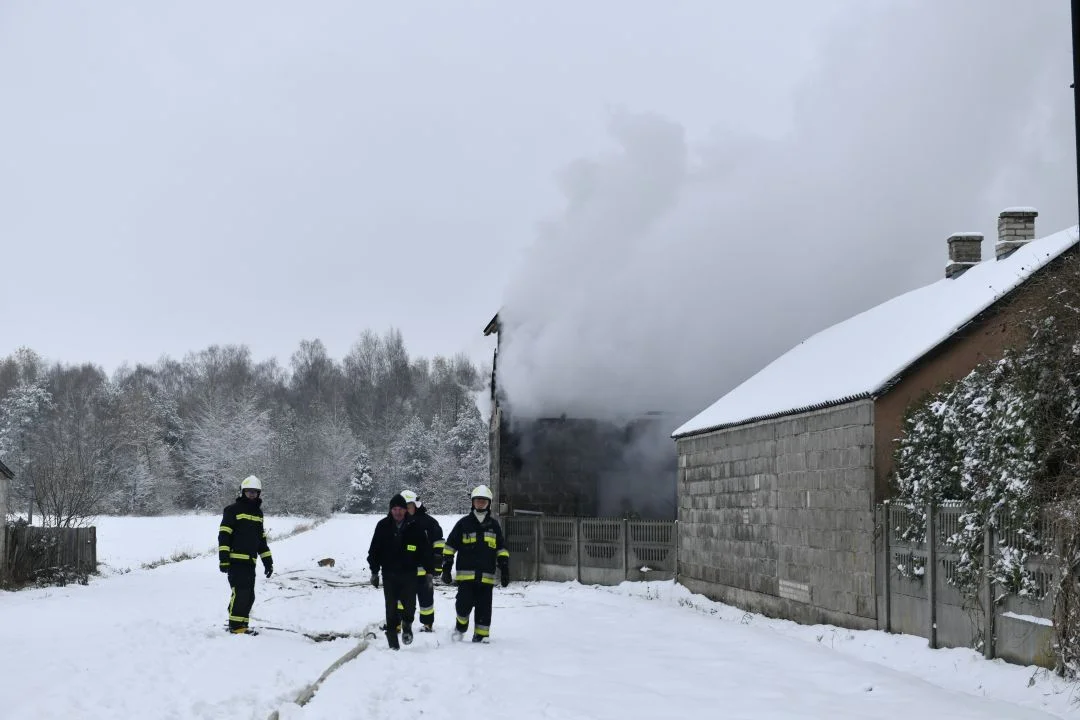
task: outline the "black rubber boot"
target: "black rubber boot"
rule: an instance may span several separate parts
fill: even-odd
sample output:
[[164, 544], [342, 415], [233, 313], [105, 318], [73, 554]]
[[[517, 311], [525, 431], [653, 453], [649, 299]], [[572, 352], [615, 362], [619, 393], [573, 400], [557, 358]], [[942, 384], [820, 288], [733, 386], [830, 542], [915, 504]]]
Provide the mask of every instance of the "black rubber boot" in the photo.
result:
[[393, 650], [399, 650], [400, 648], [397, 633], [388, 631], [386, 634], [387, 639], [389, 648]]

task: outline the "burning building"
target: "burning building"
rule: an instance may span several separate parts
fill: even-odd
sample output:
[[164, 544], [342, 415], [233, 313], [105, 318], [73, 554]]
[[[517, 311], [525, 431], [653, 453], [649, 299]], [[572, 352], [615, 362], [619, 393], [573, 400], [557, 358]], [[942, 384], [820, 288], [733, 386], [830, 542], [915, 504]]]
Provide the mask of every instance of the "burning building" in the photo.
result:
[[600, 408], [593, 417], [559, 415], [538, 417], [512, 413], [513, 399], [499, 383], [499, 365], [503, 331], [498, 314], [485, 326], [484, 336], [497, 335], [490, 389], [490, 437], [491, 483], [501, 515], [537, 514], [592, 517], [623, 517], [674, 520], [676, 509], [676, 452], [669, 435], [675, 419], [674, 414], [655, 410], [622, 420], [604, 419]]

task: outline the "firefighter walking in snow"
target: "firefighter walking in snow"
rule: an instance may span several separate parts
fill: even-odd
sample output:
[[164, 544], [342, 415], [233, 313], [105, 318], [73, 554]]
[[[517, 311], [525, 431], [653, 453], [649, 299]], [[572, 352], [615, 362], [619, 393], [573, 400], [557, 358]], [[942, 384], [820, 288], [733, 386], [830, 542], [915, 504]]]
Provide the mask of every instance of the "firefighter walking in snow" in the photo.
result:
[[376, 524], [367, 558], [371, 573], [371, 583], [379, 588], [379, 574], [382, 570], [386, 618], [386, 635], [390, 649], [399, 650], [398, 631], [400, 627], [402, 641], [407, 645], [413, 641], [412, 624], [416, 608], [417, 568], [422, 568], [428, 573], [434, 573], [433, 555], [425, 533], [408, 515], [406, 502], [400, 493], [391, 498], [389, 513]]
[[[492, 600], [496, 566], [499, 571], [502, 587], [509, 584], [509, 555], [500, 525], [491, 514], [492, 491], [486, 486], [481, 484], [471, 492], [472, 511], [457, 522], [445, 541], [443, 561], [442, 581], [448, 584], [455, 580], [458, 584], [456, 600], [456, 624], [452, 639], [462, 640], [468, 628], [470, 614], [475, 609], [474, 643], [488, 641], [492, 612]], [[455, 553], [457, 553], [457, 576], [450, 577], [454, 567]]]
[[[444, 545], [442, 528], [436, 519], [429, 514], [416, 494], [410, 490], [403, 490], [401, 494], [407, 503], [407, 510], [412, 519], [425, 533], [426, 541], [431, 548], [433, 558], [441, 561]], [[430, 573], [422, 567], [417, 568], [417, 597], [421, 632], [432, 632], [435, 618], [434, 597], [434, 573]]]
[[254, 602], [256, 560], [261, 558], [266, 578], [270, 577], [273, 570], [273, 562], [263, 523], [264, 517], [261, 507], [261, 480], [252, 474], [241, 482], [240, 495], [234, 503], [225, 508], [218, 535], [220, 572], [227, 574], [231, 592], [228, 608], [228, 625], [230, 632], [237, 634], [253, 634], [249, 627], [249, 614]]

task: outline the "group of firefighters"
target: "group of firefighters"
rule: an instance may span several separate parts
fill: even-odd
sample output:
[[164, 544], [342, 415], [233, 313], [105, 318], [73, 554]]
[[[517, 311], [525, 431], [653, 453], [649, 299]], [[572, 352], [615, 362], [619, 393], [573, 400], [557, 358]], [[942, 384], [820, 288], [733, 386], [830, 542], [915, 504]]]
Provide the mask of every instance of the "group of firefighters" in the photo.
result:
[[[419, 609], [420, 632], [432, 632], [435, 620], [434, 579], [439, 574], [444, 585], [457, 584], [455, 627], [451, 638], [462, 641], [474, 615], [473, 643], [488, 642], [492, 611], [492, 597], [497, 575], [502, 587], [509, 585], [509, 554], [500, 524], [491, 513], [492, 491], [483, 484], [471, 491], [471, 511], [458, 520], [445, 540], [441, 526], [412, 490], [403, 490], [391, 498], [387, 515], [376, 524], [367, 557], [373, 587], [382, 587], [385, 604], [385, 631], [389, 647], [395, 650], [414, 641], [412, 625]], [[254, 601], [256, 565], [260, 559], [267, 579], [273, 574], [273, 560], [263, 523], [261, 480], [253, 475], [243, 479], [239, 498], [224, 510], [218, 537], [220, 571], [227, 574], [231, 591], [228, 612], [228, 631], [237, 634], [255, 634], [249, 626], [249, 614]]]

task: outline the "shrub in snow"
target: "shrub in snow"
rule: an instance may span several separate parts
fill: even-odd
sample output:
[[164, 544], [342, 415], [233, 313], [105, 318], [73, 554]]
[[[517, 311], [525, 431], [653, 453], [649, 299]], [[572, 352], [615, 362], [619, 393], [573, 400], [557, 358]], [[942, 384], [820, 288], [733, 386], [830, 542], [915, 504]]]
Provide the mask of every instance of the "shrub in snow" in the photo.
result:
[[[1059, 673], [1075, 676], [1080, 672], [1080, 395], [1080, 261], [1075, 255], [1031, 286], [1047, 301], [1018, 311], [1028, 335], [1022, 349], [1007, 352], [1001, 360], [980, 365], [966, 377], [927, 397], [908, 410], [895, 454], [896, 503], [908, 510], [909, 521], [897, 529], [906, 540], [925, 539], [927, 506], [958, 500], [963, 508], [958, 530], [945, 540], [960, 557], [949, 581], [974, 602], [984, 570], [1005, 592], [1038, 597], [1042, 591], [1027, 568], [1029, 556], [1036, 553], [1057, 557], [1054, 622]], [[984, 568], [984, 531], [989, 527], [995, 531], [995, 550], [989, 568]], [[1054, 528], [1042, 538], [1035, 528], [1039, 528]], [[902, 572], [914, 576], [914, 562]], [[1039, 523], [1044, 516], [1053, 523]]]
[[1037, 465], [1036, 447], [1030, 415], [1035, 401], [1021, 378], [1020, 359], [1010, 352], [1000, 361], [979, 366], [960, 381], [929, 397], [909, 411], [895, 455], [897, 502], [908, 511], [909, 522], [898, 530], [906, 541], [925, 539], [927, 507], [952, 500], [964, 503], [959, 530], [946, 539], [946, 544], [959, 554], [959, 562], [949, 581], [966, 594], [976, 595], [983, 569], [984, 531], [988, 526], [999, 532], [997, 548], [990, 570], [995, 581], [1010, 592], [1025, 594], [1036, 586], [1024, 567], [1028, 553], [1038, 549], [1038, 540], [1029, 531], [1038, 516], [1031, 482]]

